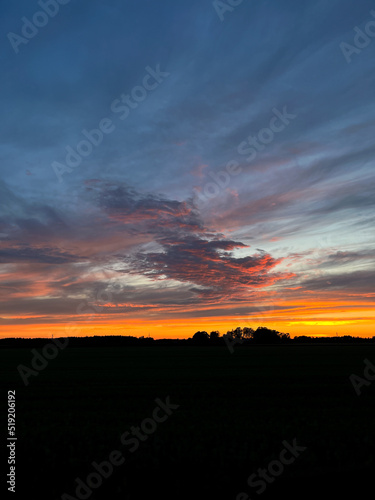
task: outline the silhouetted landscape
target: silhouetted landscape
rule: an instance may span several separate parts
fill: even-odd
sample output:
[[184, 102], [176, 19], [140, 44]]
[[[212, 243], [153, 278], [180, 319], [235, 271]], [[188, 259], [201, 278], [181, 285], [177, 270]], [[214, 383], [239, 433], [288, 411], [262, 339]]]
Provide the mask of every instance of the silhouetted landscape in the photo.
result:
[[[229, 338], [241, 337], [242, 342], [229, 349], [224, 338], [214, 333], [198, 332], [188, 339], [159, 339], [115, 336], [60, 339], [4, 339], [0, 341], [1, 368], [7, 375], [6, 387], [2, 376], [3, 390], [16, 389], [18, 476], [18, 492], [37, 491], [39, 498], [70, 500], [74, 498], [115, 499], [161, 498], [166, 499], [236, 499], [257, 498], [257, 484], [262, 498], [319, 498], [323, 487], [326, 497], [362, 498], [371, 481], [374, 468], [375, 429], [372, 422], [375, 409], [374, 386], [367, 382], [358, 397], [349, 377], [354, 373], [363, 376], [365, 358], [375, 360], [374, 338], [343, 337], [323, 338], [298, 337], [291, 340], [287, 335], [260, 327], [256, 335], [243, 339], [243, 330], [235, 329]], [[249, 476], [275, 462], [285, 447], [295, 443], [303, 450], [291, 465], [285, 465], [280, 477], [267, 476], [271, 482], [253, 478], [252, 487], [248, 482]], [[166, 420], [152, 427], [150, 418], [155, 410], [156, 401], [173, 405]], [[101, 487], [87, 487], [87, 477], [101, 469]], [[108, 457], [116, 449], [125, 461], [119, 466], [109, 466]], [[140, 433], [121, 442], [121, 436], [134, 432], [137, 427]], [[50, 345], [63, 346], [56, 355]]]
[[[114, 335], [79, 337], [69, 337], [69, 347], [94, 347], [141, 346], [221, 346], [226, 345], [235, 348], [249, 346], [257, 344], [284, 345], [313, 344], [354, 344], [375, 343], [375, 336], [371, 337], [357, 337], [349, 335], [332, 337], [324, 336], [319, 337], [301, 336], [290, 338], [289, 334], [270, 329], [266, 327], [259, 327], [255, 330], [247, 327], [244, 328], [238, 327], [221, 336], [219, 331], [213, 331], [209, 333], [205, 331], [198, 331], [191, 338], [183, 339], [155, 339], [151, 337], [139, 337], [124, 335], [112, 336]], [[0, 340], [0, 347], [39, 347], [44, 345], [48, 339], [42, 338], [5, 338]]]

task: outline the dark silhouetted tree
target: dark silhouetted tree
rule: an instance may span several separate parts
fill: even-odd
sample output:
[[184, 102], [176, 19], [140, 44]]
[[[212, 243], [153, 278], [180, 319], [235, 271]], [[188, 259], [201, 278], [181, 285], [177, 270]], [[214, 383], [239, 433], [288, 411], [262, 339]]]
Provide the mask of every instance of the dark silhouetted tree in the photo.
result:
[[236, 329], [228, 331], [226, 335], [231, 338], [234, 339], [242, 339], [243, 333], [242, 329], [241, 327], [237, 327]]
[[198, 344], [207, 344], [209, 341], [209, 336], [207, 332], [205, 331], [199, 331], [195, 333], [192, 338], [193, 343]]
[[283, 341], [289, 341], [291, 340], [290, 335], [289, 333], [280, 333], [279, 336], [280, 334], [280, 339]]
[[210, 334], [210, 339], [211, 341], [215, 341], [219, 339], [220, 335], [219, 331], [211, 331]]
[[242, 331], [242, 336], [245, 338], [252, 338], [254, 333], [254, 332], [253, 328], [248, 327], [244, 327]]
[[280, 343], [281, 341], [285, 341], [290, 339], [289, 334], [284, 334], [279, 332], [275, 330], [272, 330], [266, 327], [258, 327], [256, 331], [252, 335], [254, 342], [259, 343]]

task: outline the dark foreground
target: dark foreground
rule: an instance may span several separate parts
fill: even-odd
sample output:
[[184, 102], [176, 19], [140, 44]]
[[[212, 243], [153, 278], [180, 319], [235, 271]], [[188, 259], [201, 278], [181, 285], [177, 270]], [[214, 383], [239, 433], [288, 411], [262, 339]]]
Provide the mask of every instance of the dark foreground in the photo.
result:
[[[19, 363], [30, 367], [32, 356], [30, 349], [0, 349], [3, 400], [9, 389], [16, 389], [16, 494], [12, 498], [64, 499], [74, 498], [138, 500], [149, 499], [214, 499], [237, 500], [279, 498], [354, 498], [367, 498], [375, 470], [375, 381], [363, 387], [358, 397], [349, 378], [351, 374], [363, 375], [366, 358], [375, 364], [375, 345], [323, 346], [241, 346], [231, 355], [226, 347], [185, 347], [66, 348], [25, 386], [17, 370]], [[117, 460], [125, 459], [122, 465], [112, 467], [113, 473], [104, 465], [100, 476], [92, 464], [107, 461], [114, 450], [118, 450]], [[119, 439], [133, 427], [144, 427], [139, 439], [127, 434], [125, 445]], [[155, 412], [157, 398], [165, 403], [168, 397], [173, 409]], [[90, 488], [76, 491], [78, 477], [87, 485], [87, 477], [94, 472]], [[286, 442], [301, 447], [296, 457], [284, 451]], [[271, 482], [257, 478], [258, 469], [265, 469]], [[286, 457], [291, 463], [280, 466], [280, 456]], [[154, 424], [149, 418], [153, 416], [164, 421]], [[2, 492], [8, 489], [3, 475]], [[253, 487], [246, 483], [253, 473]], [[270, 465], [275, 475], [266, 471]]]

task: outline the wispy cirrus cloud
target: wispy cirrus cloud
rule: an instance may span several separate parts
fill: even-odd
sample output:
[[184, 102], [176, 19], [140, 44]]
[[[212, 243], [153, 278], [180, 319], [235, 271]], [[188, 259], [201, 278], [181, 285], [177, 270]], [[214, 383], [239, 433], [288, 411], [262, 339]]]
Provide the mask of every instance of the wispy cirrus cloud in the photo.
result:
[[[89, 208], [79, 216], [80, 222], [87, 229], [77, 237], [77, 225], [71, 225], [71, 214], [65, 213], [63, 224], [64, 238], [57, 237], [55, 227], [45, 223], [35, 243], [28, 237], [29, 233], [25, 226], [25, 220], [33, 219], [35, 225], [42, 224], [43, 213], [37, 205], [14, 222], [16, 229], [13, 236], [9, 233], [0, 245], [0, 264], [3, 264], [1, 292], [6, 299], [8, 312], [18, 309], [26, 314], [40, 314], [43, 310], [66, 315], [74, 300], [84, 297], [94, 301], [94, 291], [98, 289], [111, 290], [113, 276], [121, 283], [112, 304], [102, 305], [109, 314], [124, 314], [139, 307], [163, 311], [176, 307], [211, 307], [214, 302], [241, 300], [253, 291], [293, 277], [291, 272], [278, 272], [274, 269], [282, 262], [282, 258], [274, 258], [268, 253], [259, 249], [254, 251], [246, 244], [205, 227], [197, 208], [192, 200], [180, 201], [156, 194], [142, 193], [127, 185], [94, 180], [86, 183], [82, 190], [82, 196]], [[112, 244], [106, 249], [100, 241], [103, 235], [112, 235]], [[64, 248], [64, 241], [70, 230], [69, 250]], [[99, 274], [102, 268], [107, 268], [107, 279]], [[97, 234], [95, 223], [99, 218], [101, 231]], [[28, 245], [19, 245], [20, 234], [24, 241], [29, 240]], [[97, 242], [99, 246], [88, 251], [89, 245]], [[131, 283], [139, 280], [137, 288]], [[23, 287], [23, 296], [18, 291]], [[235, 255], [240, 250], [242, 255]]]
[[237, 293], [247, 287], [266, 287], [277, 281], [291, 277], [293, 273], [275, 273], [274, 268], [283, 260], [274, 258], [265, 252], [259, 251], [250, 256], [234, 257], [233, 251], [250, 247], [242, 242], [228, 239], [220, 233], [214, 233], [205, 227], [192, 200], [180, 202], [155, 195], [142, 195], [126, 187], [104, 183], [99, 185], [96, 198], [111, 218], [121, 222], [125, 229], [135, 223], [137, 231], [152, 234], [154, 242], [158, 244], [160, 250], [156, 252], [150, 251], [138, 251], [124, 259], [131, 273], [138, 273], [154, 279], [169, 279], [213, 289], [219, 294], [229, 289], [237, 289]]
[[223, 239], [209, 240], [192, 236], [181, 239], [170, 239], [164, 238], [160, 241], [163, 250], [159, 252], [137, 253], [127, 261], [134, 272], [142, 273], [154, 279], [170, 279], [193, 284], [214, 290], [217, 295], [223, 294], [230, 290], [238, 295], [248, 288], [269, 286], [279, 280], [284, 280], [292, 277], [293, 273], [274, 273], [274, 269], [283, 259], [275, 259], [265, 252], [259, 252], [247, 257], [234, 257], [230, 250], [248, 247], [242, 243]]

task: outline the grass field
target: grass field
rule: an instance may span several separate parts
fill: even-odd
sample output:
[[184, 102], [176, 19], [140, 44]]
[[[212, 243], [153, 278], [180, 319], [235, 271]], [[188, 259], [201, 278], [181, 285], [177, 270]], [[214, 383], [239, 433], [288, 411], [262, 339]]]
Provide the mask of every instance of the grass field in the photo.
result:
[[[92, 462], [106, 461], [112, 450], [120, 450], [126, 461], [93, 492], [90, 498], [127, 499], [236, 499], [240, 492], [247, 492], [250, 498], [276, 498], [285, 493], [291, 498], [367, 498], [366, 486], [375, 470], [375, 382], [365, 388], [358, 397], [349, 379], [351, 373], [363, 375], [365, 357], [375, 363], [375, 345], [327, 346], [285, 346], [239, 347], [232, 355], [225, 347], [183, 347], [66, 348], [25, 386], [16, 370], [19, 364], [30, 366], [32, 355], [29, 349], [1, 349], [3, 397], [8, 389], [16, 389], [17, 466], [16, 481], [18, 491], [39, 498], [60, 499], [65, 492], [75, 498], [76, 478], [84, 479], [93, 471]], [[306, 448], [260, 496], [246, 483], [249, 476], [279, 457], [285, 440], [291, 443], [295, 440]], [[120, 436], [152, 415], [157, 397], [164, 401], [167, 396], [179, 407], [132, 453], [120, 441]]]

